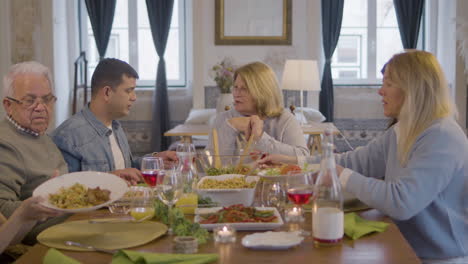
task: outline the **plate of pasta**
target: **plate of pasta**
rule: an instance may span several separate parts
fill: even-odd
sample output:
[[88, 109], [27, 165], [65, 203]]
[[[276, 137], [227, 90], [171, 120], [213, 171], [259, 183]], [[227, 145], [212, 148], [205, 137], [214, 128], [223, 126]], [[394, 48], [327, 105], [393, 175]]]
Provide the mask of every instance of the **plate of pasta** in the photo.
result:
[[127, 183], [122, 179], [112, 174], [92, 171], [84, 171], [65, 174], [54, 178], [47, 181], [38, 186], [33, 192], [33, 196], [40, 196], [44, 198], [42, 205], [59, 211], [71, 213], [92, 211], [108, 205], [121, 198], [128, 190]]

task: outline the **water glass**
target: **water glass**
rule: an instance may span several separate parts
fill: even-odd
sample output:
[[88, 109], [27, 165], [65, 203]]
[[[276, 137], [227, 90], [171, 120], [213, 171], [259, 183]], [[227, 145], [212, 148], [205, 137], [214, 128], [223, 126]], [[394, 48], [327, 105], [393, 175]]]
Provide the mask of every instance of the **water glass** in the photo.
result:
[[147, 187], [139, 186], [137, 187], [133, 187], [131, 192], [131, 199], [130, 214], [135, 221], [139, 222], [152, 219], [155, 215], [154, 202], [155, 197], [152, 189]]
[[168, 232], [171, 236], [173, 234], [172, 227], [172, 207], [182, 195], [183, 192], [184, 182], [179, 171], [175, 169], [166, 172], [166, 176], [158, 178], [158, 182], [156, 186], [157, 193], [159, 198], [162, 202], [168, 206], [168, 214], [169, 228]]

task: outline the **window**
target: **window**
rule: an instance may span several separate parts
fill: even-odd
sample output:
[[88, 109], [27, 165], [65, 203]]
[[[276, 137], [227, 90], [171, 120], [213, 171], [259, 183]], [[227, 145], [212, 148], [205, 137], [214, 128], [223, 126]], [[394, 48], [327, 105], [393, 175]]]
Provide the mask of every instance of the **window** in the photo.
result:
[[332, 74], [336, 84], [376, 84], [381, 82], [382, 75], [380, 71], [386, 61], [390, 59], [392, 55], [403, 50], [393, 0], [344, 0], [344, 7], [341, 34], [332, 59]]
[[[133, 1], [123, 0], [117, 0], [112, 30], [108, 46], [105, 57], [111, 57], [120, 59], [125, 61], [132, 65], [139, 74], [140, 78], [137, 83], [139, 87], [150, 86], [154, 86], [157, 71], [157, 67], [159, 59], [156, 52], [151, 32], [145, 0], [137, 0]], [[170, 29], [165, 54], [167, 80], [169, 86], [186, 86], [185, 25], [185, 0], [175, 0], [174, 5]], [[81, 1], [81, 16], [80, 14], [81, 32], [81, 45], [87, 54], [88, 64], [88, 76], [92, 76], [92, 74], [99, 61], [99, 55], [97, 50], [91, 25], [86, 9], [84, 1]]]

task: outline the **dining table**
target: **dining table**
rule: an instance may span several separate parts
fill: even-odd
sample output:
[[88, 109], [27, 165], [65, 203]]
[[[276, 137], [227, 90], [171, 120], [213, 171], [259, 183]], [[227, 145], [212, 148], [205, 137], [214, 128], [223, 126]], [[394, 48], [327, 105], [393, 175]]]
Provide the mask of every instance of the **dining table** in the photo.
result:
[[[268, 263], [292, 263], [296, 264], [307, 263], [331, 263], [335, 264], [344, 263], [373, 264], [396, 264], [415, 264], [421, 262], [396, 225], [389, 217], [374, 209], [356, 212], [361, 217], [368, 220], [382, 221], [389, 224], [385, 232], [375, 233], [353, 240], [345, 236], [339, 245], [328, 247], [315, 248], [312, 236], [306, 236], [302, 243], [292, 248], [284, 250], [262, 250], [245, 248], [241, 243], [243, 237], [254, 232], [265, 232], [263, 231], [236, 231], [236, 241], [232, 243], [221, 243], [215, 242], [211, 239], [198, 247], [198, 253], [216, 253], [220, 256], [215, 263], [229, 264]], [[160, 253], [173, 253], [173, 245], [174, 236], [166, 234], [146, 244], [129, 249], [137, 251]], [[83, 263], [110, 263], [113, 255], [92, 251], [72, 251], [59, 249], [62, 253]], [[42, 263], [43, 259], [50, 247], [37, 243], [28, 252], [18, 259], [16, 263], [21, 264]], [[96, 211], [74, 214], [66, 221], [106, 218], [112, 215], [106, 210], [102, 209]], [[300, 224], [304, 230], [312, 231], [311, 215], [309, 211], [305, 216], [305, 221]], [[298, 225], [286, 223], [277, 230], [287, 231]]]
[[[307, 145], [311, 154], [321, 154], [322, 152], [321, 146], [322, 136], [326, 129], [330, 129], [335, 136], [341, 133], [332, 122], [324, 122], [322, 123], [310, 123], [301, 125], [301, 127], [303, 134], [308, 136]], [[164, 133], [164, 136], [182, 137], [180, 139], [184, 142], [192, 143], [193, 139], [191, 138], [194, 136], [208, 136], [210, 131], [210, 125], [181, 124], [180, 124]]]

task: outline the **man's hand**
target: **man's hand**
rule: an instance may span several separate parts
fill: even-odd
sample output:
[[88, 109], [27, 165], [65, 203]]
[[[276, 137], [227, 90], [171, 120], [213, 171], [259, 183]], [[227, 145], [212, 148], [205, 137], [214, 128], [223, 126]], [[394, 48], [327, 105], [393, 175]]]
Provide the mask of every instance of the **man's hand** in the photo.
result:
[[163, 159], [165, 168], [168, 169], [172, 167], [177, 164], [178, 160], [178, 158], [175, 151], [162, 151], [164, 152], [160, 152], [153, 156], [158, 157], [159, 157]]
[[142, 180], [142, 176], [140, 171], [138, 169], [132, 168], [127, 168], [125, 169], [117, 170], [109, 172], [125, 180], [131, 185], [135, 185]]

